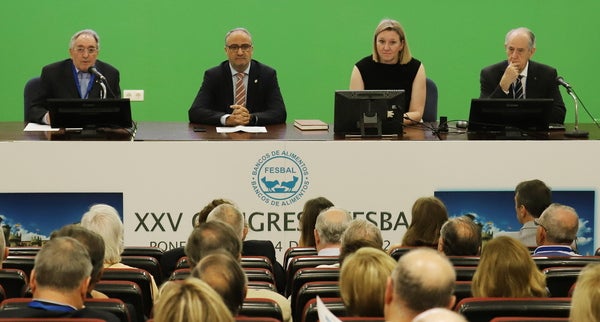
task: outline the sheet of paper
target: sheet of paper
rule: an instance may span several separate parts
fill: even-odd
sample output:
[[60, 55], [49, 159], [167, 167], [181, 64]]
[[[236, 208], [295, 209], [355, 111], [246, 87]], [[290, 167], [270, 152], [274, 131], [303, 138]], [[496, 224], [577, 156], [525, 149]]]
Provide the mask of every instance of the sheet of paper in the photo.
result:
[[240, 132], [255, 133], [267, 133], [266, 127], [262, 126], [245, 126], [237, 125], [239, 126], [231, 127], [217, 127], [216, 129], [217, 133], [232, 133], [242, 131]]
[[316, 295], [317, 303], [317, 308], [318, 316], [320, 321], [329, 322], [341, 322], [341, 320], [334, 315], [324, 304], [318, 295], [317, 297]]
[[60, 129], [56, 128], [51, 128], [50, 125], [39, 124], [35, 123], [28, 123], [24, 129], [23, 131], [57, 131]]

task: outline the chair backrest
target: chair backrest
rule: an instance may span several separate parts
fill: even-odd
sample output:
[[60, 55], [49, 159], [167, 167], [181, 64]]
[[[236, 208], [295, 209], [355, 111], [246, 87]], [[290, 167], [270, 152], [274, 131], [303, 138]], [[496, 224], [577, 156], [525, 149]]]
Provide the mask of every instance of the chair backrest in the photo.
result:
[[[280, 320], [272, 318], [264, 317], [252, 317], [238, 316], [234, 318], [236, 322], [280, 322]], [[149, 322], [151, 321], [146, 321]]]
[[22, 297], [28, 285], [28, 278], [26, 274], [21, 269], [4, 268], [0, 270], [0, 284], [5, 291], [6, 298], [17, 298]]
[[186, 268], [190, 268], [190, 266], [189, 261], [187, 256], [182, 256], [184, 257], [179, 258], [176, 263], [175, 267], [176, 271], [178, 269]]
[[[339, 296], [335, 298], [321, 298], [322, 301], [327, 308], [337, 317], [343, 317], [347, 315], [347, 311], [343, 302]], [[318, 316], [316, 298], [314, 298], [307, 302], [303, 310], [302, 317], [302, 322], [318, 322]]]
[[561, 322], [561, 321], [565, 322], [569, 321], [569, 318], [560, 318], [538, 317], [498, 317], [492, 319], [491, 322]]
[[129, 310], [133, 320], [144, 321], [145, 314], [143, 308], [143, 294], [141, 289], [135, 282], [129, 281], [123, 281], [101, 280], [95, 286], [95, 290], [100, 292], [106, 295], [110, 298], [116, 298], [121, 300], [128, 305]]
[[103, 272], [101, 280], [113, 280], [130, 281], [136, 283], [141, 289], [143, 297], [143, 309], [145, 316], [150, 316], [153, 304], [151, 280], [151, 275], [146, 270], [134, 268], [105, 268]]
[[190, 276], [191, 272], [191, 269], [189, 268], [180, 268], [182, 269], [177, 269], [174, 271], [173, 272], [169, 278], [170, 281], [182, 280], [185, 279]]
[[458, 303], [454, 310], [461, 314], [469, 321], [489, 321], [496, 317], [506, 317], [510, 316], [517, 317], [568, 317], [571, 305], [571, 298], [465, 298]]
[[156, 247], [144, 246], [125, 246], [123, 251], [121, 255], [124, 256], [150, 256], [156, 258], [159, 263], [161, 259], [164, 252], [161, 248]]
[[292, 300], [292, 308], [293, 306], [294, 300], [303, 286], [310, 282], [322, 282], [331, 281], [336, 282], [339, 280], [340, 268], [303, 268], [298, 271], [292, 281], [291, 290], [290, 296]]
[[19, 269], [23, 271], [29, 277], [31, 272], [34, 266], [35, 256], [8, 256], [2, 263], [2, 268], [10, 268]]
[[339, 256], [326, 256], [308, 255], [306, 256], [296, 256], [291, 259], [289, 264], [286, 270], [286, 294], [287, 296], [291, 295], [291, 290], [292, 280], [299, 269], [306, 268], [313, 268], [320, 265], [328, 265], [337, 263], [339, 260]]
[[476, 266], [456, 266], [454, 267], [456, 274], [456, 280], [459, 281], [472, 281], [474, 275], [477, 268]]
[[471, 288], [472, 286], [472, 282], [470, 281], [457, 281], [455, 285], [454, 291], [454, 295], [456, 298], [455, 305], [461, 301], [462, 299], [472, 297], [472, 292]]
[[479, 256], [448, 256], [448, 258], [453, 265], [456, 266], [474, 266], [474, 267], [478, 266], [480, 258]]
[[578, 266], [580, 267], [552, 267], [546, 268], [542, 271], [546, 277], [546, 284], [551, 296], [554, 297], [569, 297], [569, 292], [571, 288], [575, 283], [583, 268], [584, 267]]
[[34, 77], [27, 81], [24, 87], [24, 120], [27, 121], [27, 111], [32, 104], [34, 98], [39, 96], [42, 89], [41, 77]]
[[389, 251], [390, 256], [396, 260], [396, 261], [403, 255], [409, 251], [415, 249], [419, 247], [407, 246], [397, 246], [395, 247], [394, 247], [390, 250]]
[[251, 299], [245, 299], [243, 303], [242, 307], [239, 313], [237, 313], [241, 316], [252, 317], [260, 317], [273, 318], [283, 322], [283, 317], [281, 308], [275, 300], [264, 298], [253, 298]]
[[299, 256], [317, 255], [317, 251], [315, 247], [290, 247], [285, 251], [284, 255], [284, 259], [283, 263], [284, 267], [286, 269], [290, 259], [294, 257]]
[[272, 264], [269, 258], [264, 256], [242, 256], [241, 261], [241, 266], [244, 268], [260, 268], [267, 269], [274, 273], [273, 265]]
[[260, 281], [275, 284], [275, 278], [273, 272], [268, 269], [262, 268], [243, 268], [244, 272], [245, 272], [248, 279], [248, 281]]
[[18, 246], [16, 247], [9, 247], [9, 251], [8, 256], [36, 256], [39, 251], [42, 247], [31, 246], [33, 247]]
[[303, 309], [307, 302], [314, 298], [318, 295], [322, 298], [331, 298], [340, 297], [339, 281], [320, 281], [318, 282], [307, 282], [301, 287], [297, 293], [292, 294], [291, 300], [292, 316], [294, 321], [301, 321]]
[[600, 257], [592, 256], [576, 256], [572, 257], [533, 257], [534, 261], [540, 270], [550, 267], [554, 267], [567, 266], [571, 267], [580, 266], [586, 266], [587, 264], [600, 262]]
[[275, 285], [271, 283], [267, 282], [259, 281], [248, 281], [248, 288], [254, 289], [258, 289], [269, 290], [277, 293], [278, 291]]
[[146, 270], [154, 277], [156, 283], [159, 285], [162, 283], [163, 278], [162, 273], [159, 262], [155, 257], [151, 256], [126, 255], [125, 255], [121, 257], [121, 263], [130, 266]]
[[131, 320], [130, 314], [126, 304], [119, 299], [111, 298], [106, 299], [87, 299], [83, 302], [85, 306], [91, 309], [102, 311], [109, 312], [113, 314], [118, 317], [121, 322], [136, 322]]
[[437, 120], [438, 100], [438, 90], [437, 86], [434, 81], [427, 77], [426, 82], [426, 98], [423, 116], [422, 118], [424, 122], [433, 122]]

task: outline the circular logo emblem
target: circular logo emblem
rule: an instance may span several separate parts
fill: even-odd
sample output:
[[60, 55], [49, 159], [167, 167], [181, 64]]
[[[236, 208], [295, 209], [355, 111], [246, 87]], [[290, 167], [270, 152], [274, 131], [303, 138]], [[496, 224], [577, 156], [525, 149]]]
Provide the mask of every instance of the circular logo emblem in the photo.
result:
[[282, 206], [289, 205], [301, 199], [308, 187], [309, 183], [307, 166], [297, 154], [284, 150], [275, 150], [265, 154], [255, 163], [252, 173], [252, 187], [257, 196], [265, 203], [274, 206]]

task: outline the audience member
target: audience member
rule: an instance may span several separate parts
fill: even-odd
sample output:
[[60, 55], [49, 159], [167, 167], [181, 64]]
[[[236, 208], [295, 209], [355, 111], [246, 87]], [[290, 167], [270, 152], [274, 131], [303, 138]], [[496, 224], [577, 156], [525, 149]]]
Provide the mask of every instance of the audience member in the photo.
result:
[[[89, 211], [84, 214], [81, 219], [81, 225], [86, 228], [99, 234], [103, 238], [105, 246], [104, 264], [104, 268], [121, 268], [130, 269], [135, 268], [121, 263], [121, 257], [124, 247], [124, 227], [122, 222], [116, 209], [109, 205], [105, 204], [97, 204], [90, 207]], [[152, 299], [156, 299], [156, 294], [159, 292], [154, 278], [151, 276]]]
[[480, 253], [482, 241], [481, 227], [468, 216], [462, 216], [460, 217], [452, 218], [442, 225], [438, 245], [438, 250], [448, 256], [478, 256]]
[[339, 260], [340, 265], [344, 263], [345, 258], [351, 254], [364, 247], [370, 247], [382, 250], [383, 248], [383, 238], [379, 229], [372, 223], [364, 219], [354, 219], [348, 226], [348, 227], [342, 235], [341, 240], [341, 244]]
[[375, 31], [373, 41], [373, 53], [357, 62], [353, 69], [350, 82], [350, 90], [399, 89], [405, 89], [405, 105], [404, 122], [408, 124], [421, 121], [425, 105], [426, 89], [426, 76], [423, 64], [412, 56], [405, 33], [399, 22], [391, 19], [385, 19], [380, 22]]
[[467, 322], [464, 316], [463, 316], [458, 313], [446, 308], [433, 308], [428, 310], [421, 313], [414, 318], [412, 322]]
[[341, 268], [339, 280], [340, 292], [341, 296], [350, 316], [364, 316], [383, 317], [384, 298], [385, 294], [387, 277], [389, 277], [396, 264], [395, 260], [383, 251], [381, 248], [363, 247], [348, 256], [345, 260]]
[[486, 243], [481, 255], [480, 260], [472, 281], [472, 295], [475, 297], [544, 297], [548, 295], [545, 280], [545, 276], [539, 271], [528, 250], [522, 243], [512, 237], [504, 236], [500, 236]]
[[98, 35], [94, 30], [86, 29], [76, 32], [71, 39], [69, 45], [69, 59], [53, 63], [44, 67], [41, 72], [41, 88], [38, 95], [32, 99], [31, 106], [26, 106], [25, 117], [26, 121], [45, 124], [50, 124], [46, 100], [50, 98], [101, 98], [101, 85], [95, 74], [89, 72], [89, 67], [96, 67], [99, 72], [105, 76], [107, 90], [106, 97], [120, 97], [120, 89], [119, 84], [120, 78], [118, 70], [112, 66], [97, 59], [100, 49], [100, 40]]
[[[504, 45], [508, 59], [482, 69], [480, 74], [481, 98], [545, 98], [554, 99], [554, 104], [550, 119], [550, 123], [563, 123], [566, 111], [564, 103], [558, 87], [557, 78], [557, 71], [552, 67], [530, 60], [536, 50], [535, 34], [527, 28], [521, 27], [509, 31], [506, 36]], [[520, 86], [522, 90], [518, 90]]]
[[91, 259], [92, 267], [91, 279], [88, 288], [88, 297], [97, 298], [109, 298], [106, 295], [98, 291], [94, 290], [95, 285], [100, 279], [102, 274], [105, 252], [105, 245], [102, 236], [78, 224], [71, 224], [65, 226], [58, 230], [53, 232], [50, 237], [51, 239], [59, 237], [71, 237], [79, 241], [86, 249]]
[[161, 289], [161, 295], [154, 308], [153, 322], [231, 322], [235, 321], [232, 315], [229, 311], [219, 295], [207, 284], [201, 280], [196, 278], [189, 278], [179, 282], [164, 283]]
[[231, 204], [226, 203], [217, 206], [210, 212], [207, 218], [207, 222], [209, 221], [218, 220], [230, 225], [240, 237], [243, 243], [242, 256], [263, 256], [269, 259], [273, 267], [273, 271], [276, 281], [277, 288], [280, 293], [284, 292], [286, 283], [285, 272], [281, 264], [276, 259], [275, 249], [271, 240], [245, 240], [248, 233], [248, 228], [245, 224], [244, 216], [238, 208]]
[[33, 270], [31, 272], [29, 286], [33, 294], [33, 299], [26, 308], [11, 310], [0, 310], [0, 318], [18, 317], [25, 318], [75, 317], [80, 318], [94, 318], [117, 322], [118, 318], [109, 312], [99, 311], [85, 307], [84, 301], [88, 292], [88, 286], [91, 279], [92, 266], [90, 257], [84, 246], [76, 240], [70, 237], [57, 237], [46, 242], [36, 256]]
[[319, 256], [340, 256], [341, 237], [343, 233], [347, 228], [352, 219], [352, 218], [349, 212], [339, 208], [331, 207], [322, 211], [317, 217], [314, 233], [317, 251]]
[[571, 207], [564, 205], [554, 203], [549, 206], [535, 222], [537, 226], [536, 239], [538, 247], [534, 251], [533, 256], [580, 256], [570, 247], [576, 240], [579, 227], [579, 218], [575, 210]]
[[228, 32], [225, 37], [225, 51], [229, 59], [206, 71], [202, 85], [188, 113], [190, 122], [217, 125], [235, 126], [240, 125], [264, 125], [286, 123], [286, 109], [280, 90], [275, 69], [252, 59], [253, 49], [252, 37], [247, 29], [237, 28]]
[[600, 303], [600, 264], [594, 263], [586, 266], [581, 272], [577, 280], [572, 297], [570, 315], [569, 321], [574, 322], [579, 322], [600, 321], [600, 306], [597, 304]]
[[6, 243], [6, 237], [4, 233], [4, 232], [3, 228], [1, 232], [0, 230], [0, 251], [2, 252], [0, 256], [2, 256], [0, 262], [0, 269], [2, 268], [2, 264], [3, 262], [7, 257], [9, 252], [9, 248]]
[[[185, 248], [185, 252], [190, 262], [191, 267], [197, 266], [201, 259], [216, 252], [225, 251], [238, 260], [241, 259], [241, 239], [231, 226], [217, 220], [213, 220], [199, 225], [199, 227], [193, 230], [188, 239]], [[268, 290], [249, 288], [245, 298], [266, 298], [273, 299], [281, 308], [284, 321], [291, 321], [291, 307], [289, 301], [279, 293]]]
[[191, 275], [202, 280], [212, 287], [221, 297], [233, 316], [237, 315], [242, 306], [248, 290], [248, 283], [247, 278], [238, 260], [234, 258], [228, 253], [224, 251], [219, 251], [203, 257], [197, 265], [193, 269]]
[[432, 197], [422, 197], [416, 200], [412, 207], [412, 217], [411, 222], [406, 232], [403, 237], [401, 246], [408, 246], [412, 247], [421, 246], [436, 248], [439, 240], [441, 227], [448, 219], [448, 213], [445, 205], [439, 198], [431, 196]]
[[456, 277], [455, 269], [446, 257], [433, 249], [425, 248], [418, 248], [409, 251], [399, 259], [391, 275], [387, 280], [385, 296], [384, 315], [386, 321], [401, 322], [409, 322], [420, 313], [429, 309], [437, 307], [452, 308], [456, 299], [453, 294]]
[[514, 199], [517, 219], [522, 226], [518, 232], [504, 232], [494, 234], [494, 237], [501, 236], [508, 236], [513, 237], [523, 242], [526, 247], [536, 247], [536, 234], [537, 228], [534, 222], [535, 219], [540, 217], [541, 213], [552, 203], [552, 196], [551, 189], [541, 180], [534, 179], [534, 180], [523, 181], [516, 186]]
[[309, 200], [304, 204], [302, 212], [299, 219], [300, 235], [298, 243], [298, 247], [316, 247], [316, 243], [314, 237], [314, 231], [317, 217], [321, 211], [330, 207], [334, 206], [332, 202], [327, 199], [323, 197], [317, 197]]

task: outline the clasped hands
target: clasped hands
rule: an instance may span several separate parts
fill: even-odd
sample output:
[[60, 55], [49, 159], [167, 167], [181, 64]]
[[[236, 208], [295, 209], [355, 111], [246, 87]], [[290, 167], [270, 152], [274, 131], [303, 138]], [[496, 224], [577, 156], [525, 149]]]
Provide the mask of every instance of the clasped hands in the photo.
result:
[[249, 124], [250, 120], [250, 114], [246, 107], [245, 107], [241, 105], [231, 105], [232, 110], [233, 110], [229, 117], [227, 117], [226, 121], [226, 125], [230, 126], [245, 125]]

